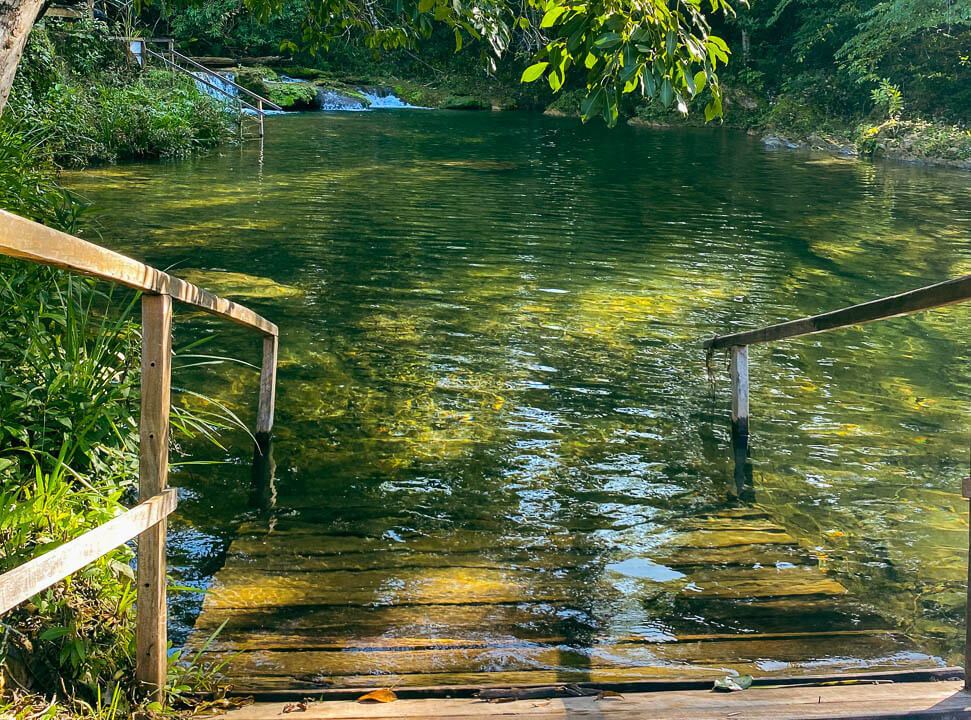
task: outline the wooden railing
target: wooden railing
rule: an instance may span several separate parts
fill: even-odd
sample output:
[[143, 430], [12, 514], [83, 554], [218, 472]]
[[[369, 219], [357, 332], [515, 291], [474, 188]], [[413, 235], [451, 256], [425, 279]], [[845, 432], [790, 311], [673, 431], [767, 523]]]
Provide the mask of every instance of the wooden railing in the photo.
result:
[[166, 592], [166, 519], [176, 508], [176, 490], [167, 488], [171, 378], [173, 299], [248, 327], [264, 336], [256, 434], [260, 447], [267, 447], [273, 426], [278, 342], [278, 327], [247, 308], [218, 297], [176, 277], [99, 246], [0, 210], [0, 254], [88, 275], [142, 291], [141, 406], [139, 436], [139, 505], [105, 524], [0, 576], [0, 615], [137, 536], [136, 671], [138, 680], [161, 698], [167, 671]]
[[[803, 336], [915, 313], [971, 300], [971, 274], [962, 277], [876, 300], [817, 315], [747, 331], [714, 337], [704, 342], [703, 346], [711, 353], [718, 349], [729, 349], [732, 400], [731, 423], [732, 449], [734, 461], [734, 494], [740, 495], [751, 471], [749, 463], [749, 373], [748, 346]], [[966, 608], [965, 688], [971, 691], [971, 587], [971, 509], [969, 509], [969, 546], [968, 589]], [[962, 484], [962, 496], [971, 500], [971, 477], [966, 477]]]

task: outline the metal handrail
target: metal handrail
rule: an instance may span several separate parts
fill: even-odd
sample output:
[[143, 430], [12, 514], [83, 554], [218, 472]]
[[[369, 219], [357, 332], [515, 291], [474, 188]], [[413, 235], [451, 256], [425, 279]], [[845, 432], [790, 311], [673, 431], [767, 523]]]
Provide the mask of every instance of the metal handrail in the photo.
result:
[[[146, 47], [143, 51], [150, 56], [159, 59], [176, 70], [191, 77], [195, 80], [237, 102], [242, 106], [252, 110], [261, 116], [265, 115], [264, 111], [258, 107], [253, 105], [230, 93], [224, 89], [194, 74], [190, 71], [175, 63], [162, 55], [151, 50]], [[217, 74], [210, 71], [210, 74]], [[227, 83], [231, 81], [226, 80]]]
[[[253, 98], [274, 110], [283, 111], [282, 107], [231, 80], [221, 77], [226, 83]], [[173, 49], [170, 51], [172, 55], [181, 59], [209, 74], [218, 75], [214, 71], [189, 57]]]

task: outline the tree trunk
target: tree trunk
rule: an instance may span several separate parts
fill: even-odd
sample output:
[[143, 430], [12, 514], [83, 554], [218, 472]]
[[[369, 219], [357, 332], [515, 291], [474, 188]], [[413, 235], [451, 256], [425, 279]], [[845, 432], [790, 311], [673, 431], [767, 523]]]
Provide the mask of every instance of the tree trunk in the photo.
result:
[[0, 113], [2, 113], [7, 101], [17, 68], [31, 30], [44, 4], [44, 0], [0, 0]]

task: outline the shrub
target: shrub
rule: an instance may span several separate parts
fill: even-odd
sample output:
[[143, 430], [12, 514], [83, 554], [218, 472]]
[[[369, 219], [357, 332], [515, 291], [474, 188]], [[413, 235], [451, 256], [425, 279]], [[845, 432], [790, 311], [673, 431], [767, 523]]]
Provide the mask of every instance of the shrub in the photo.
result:
[[[142, 72], [126, 62], [122, 45], [104, 37], [101, 29], [82, 26], [82, 32], [54, 33], [40, 27], [32, 33], [2, 120], [10, 129], [31, 135], [44, 145], [57, 165], [78, 166], [93, 162], [184, 156], [194, 151], [233, 141], [235, 118], [219, 101], [197, 90], [191, 78], [152, 70]], [[93, 38], [89, 48], [86, 38]]]

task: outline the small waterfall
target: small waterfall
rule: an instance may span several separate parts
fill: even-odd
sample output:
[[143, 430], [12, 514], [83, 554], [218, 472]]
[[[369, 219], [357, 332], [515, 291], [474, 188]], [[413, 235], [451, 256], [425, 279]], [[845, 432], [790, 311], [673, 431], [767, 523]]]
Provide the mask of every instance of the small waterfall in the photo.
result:
[[318, 88], [318, 103], [321, 109], [327, 111], [347, 111], [356, 112], [365, 111], [367, 108], [363, 102], [359, 99], [330, 89]]
[[[238, 89], [226, 81], [234, 82], [236, 76], [235, 72], [227, 71], [219, 72], [214, 75], [199, 71], [195, 71], [191, 74], [197, 78], [196, 83], [197, 89], [201, 92], [211, 96], [225, 103], [229, 102], [230, 98], [238, 98]], [[220, 92], [209, 85], [219, 87], [223, 92]]]
[[411, 105], [403, 101], [392, 93], [388, 92], [383, 95], [373, 89], [369, 90], [361, 90], [362, 94], [370, 101], [370, 108], [374, 109], [385, 108], [393, 108], [397, 109], [404, 108], [416, 108], [416, 106]]
[[377, 109], [428, 109], [408, 104], [396, 96], [390, 87], [366, 87], [358, 90], [364, 101], [357, 97], [332, 90], [321, 89], [318, 98], [322, 110], [359, 112]]

